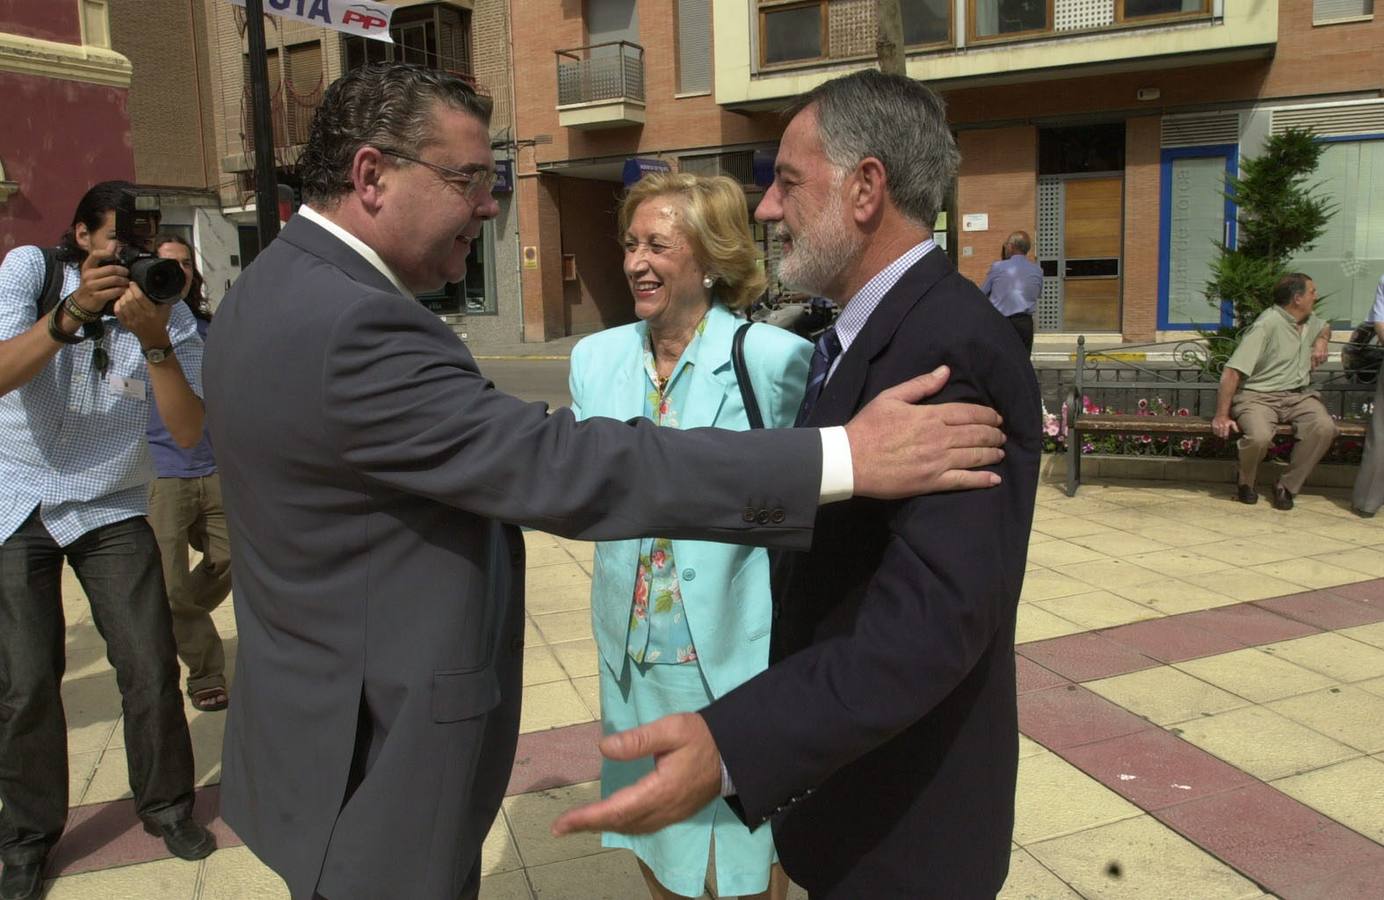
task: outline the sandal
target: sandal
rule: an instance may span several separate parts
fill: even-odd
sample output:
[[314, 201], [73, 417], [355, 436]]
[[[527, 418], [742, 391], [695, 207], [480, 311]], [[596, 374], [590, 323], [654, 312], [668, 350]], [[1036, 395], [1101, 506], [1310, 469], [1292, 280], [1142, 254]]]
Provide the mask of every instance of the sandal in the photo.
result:
[[228, 693], [224, 687], [211, 687], [190, 693], [191, 703], [194, 708], [202, 712], [220, 711], [226, 709], [228, 705]]

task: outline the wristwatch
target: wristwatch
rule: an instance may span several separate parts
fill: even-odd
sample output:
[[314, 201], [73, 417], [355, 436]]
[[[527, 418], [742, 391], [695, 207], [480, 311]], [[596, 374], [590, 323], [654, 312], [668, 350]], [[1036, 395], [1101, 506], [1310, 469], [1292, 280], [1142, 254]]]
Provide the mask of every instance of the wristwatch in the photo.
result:
[[172, 346], [152, 348], [143, 350], [143, 354], [146, 360], [151, 364], [158, 364], [173, 356], [173, 350]]

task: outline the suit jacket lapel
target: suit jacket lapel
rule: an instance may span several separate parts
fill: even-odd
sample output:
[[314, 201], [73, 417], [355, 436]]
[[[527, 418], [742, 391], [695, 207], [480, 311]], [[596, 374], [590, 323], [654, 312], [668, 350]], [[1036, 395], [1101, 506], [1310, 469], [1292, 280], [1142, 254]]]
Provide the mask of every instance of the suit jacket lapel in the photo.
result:
[[729, 352], [734, 332], [743, 322], [723, 307], [714, 304], [707, 315], [707, 324], [698, 342], [695, 355], [691, 358], [693, 379], [685, 401], [686, 409], [682, 418], [685, 422], [712, 425], [716, 424], [726, 397], [735, 385], [735, 380]]
[[806, 424], [815, 427], [845, 424], [859, 407], [870, 363], [887, 347], [905, 316], [939, 281], [954, 269], [942, 249], [938, 248], [929, 252], [905, 272], [870, 315], [862, 329], [842, 356], [836, 370], [830, 377]]
[[294, 215], [280, 232], [279, 238], [341, 269], [355, 281], [389, 293], [399, 294], [398, 290], [390, 280], [357, 252], [319, 225], [299, 215]]

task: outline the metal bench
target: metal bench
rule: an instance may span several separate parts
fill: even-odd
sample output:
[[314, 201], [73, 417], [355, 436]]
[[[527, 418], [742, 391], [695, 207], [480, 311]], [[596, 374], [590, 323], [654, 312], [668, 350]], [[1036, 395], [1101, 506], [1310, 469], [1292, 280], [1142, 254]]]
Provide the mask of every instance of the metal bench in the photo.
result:
[[[1208, 380], [1204, 374], [1205, 346], [1195, 341], [1155, 343], [1086, 352], [1084, 335], [1078, 338], [1074, 379], [1066, 401], [1068, 460], [1065, 491], [1073, 497], [1080, 486], [1082, 434], [1129, 434], [1210, 436], [1212, 414], [1219, 382]], [[1353, 414], [1360, 404], [1373, 398], [1374, 385], [1361, 385], [1340, 369], [1319, 368], [1313, 377], [1313, 387], [1321, 392], [1328, 409], [1338, 418], [1338, 437], [1364, 438], [1370, 420]], [[1088, 391], [1171, 394], [1174, 406], [1184, 406], [1179, 398], [1191, 398], [1188, 415], [1105, 413], [1085, 413], [1083, 400]], [[1293, 427], [1282, 424], [1275, 430], [1279, 436], [1292, 436]], [[1165, 365], [1148, 357], [1166, 357]], [[1116, 377], [1103, 379], [1098, 376], [1113, 373]], [[1093, 382], [1088, 375], [1097, 375]]]

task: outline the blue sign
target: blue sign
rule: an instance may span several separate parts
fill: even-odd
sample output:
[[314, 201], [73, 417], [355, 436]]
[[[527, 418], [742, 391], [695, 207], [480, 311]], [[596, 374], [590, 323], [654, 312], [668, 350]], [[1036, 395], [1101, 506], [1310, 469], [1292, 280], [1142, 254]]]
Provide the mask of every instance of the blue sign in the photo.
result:
[[752, 160], [752, 180], [754, 184], [761, 188], [767, 189], [774, 181], [774, 172], [777, 150], [765, 150], [761, 149], [753, 151]]
[[513, 162], [509, 159], [496, 160], [496, 179], [492, 189], [492, 194], [509, 193], [513, 192]]
[[671, 172], [671, 166], [665, 161], [656, 159], [636, 158], [626, 159], [623, 169], [623, 183], [627, 187], [637, 182], [646, 174], [656, 172]]

